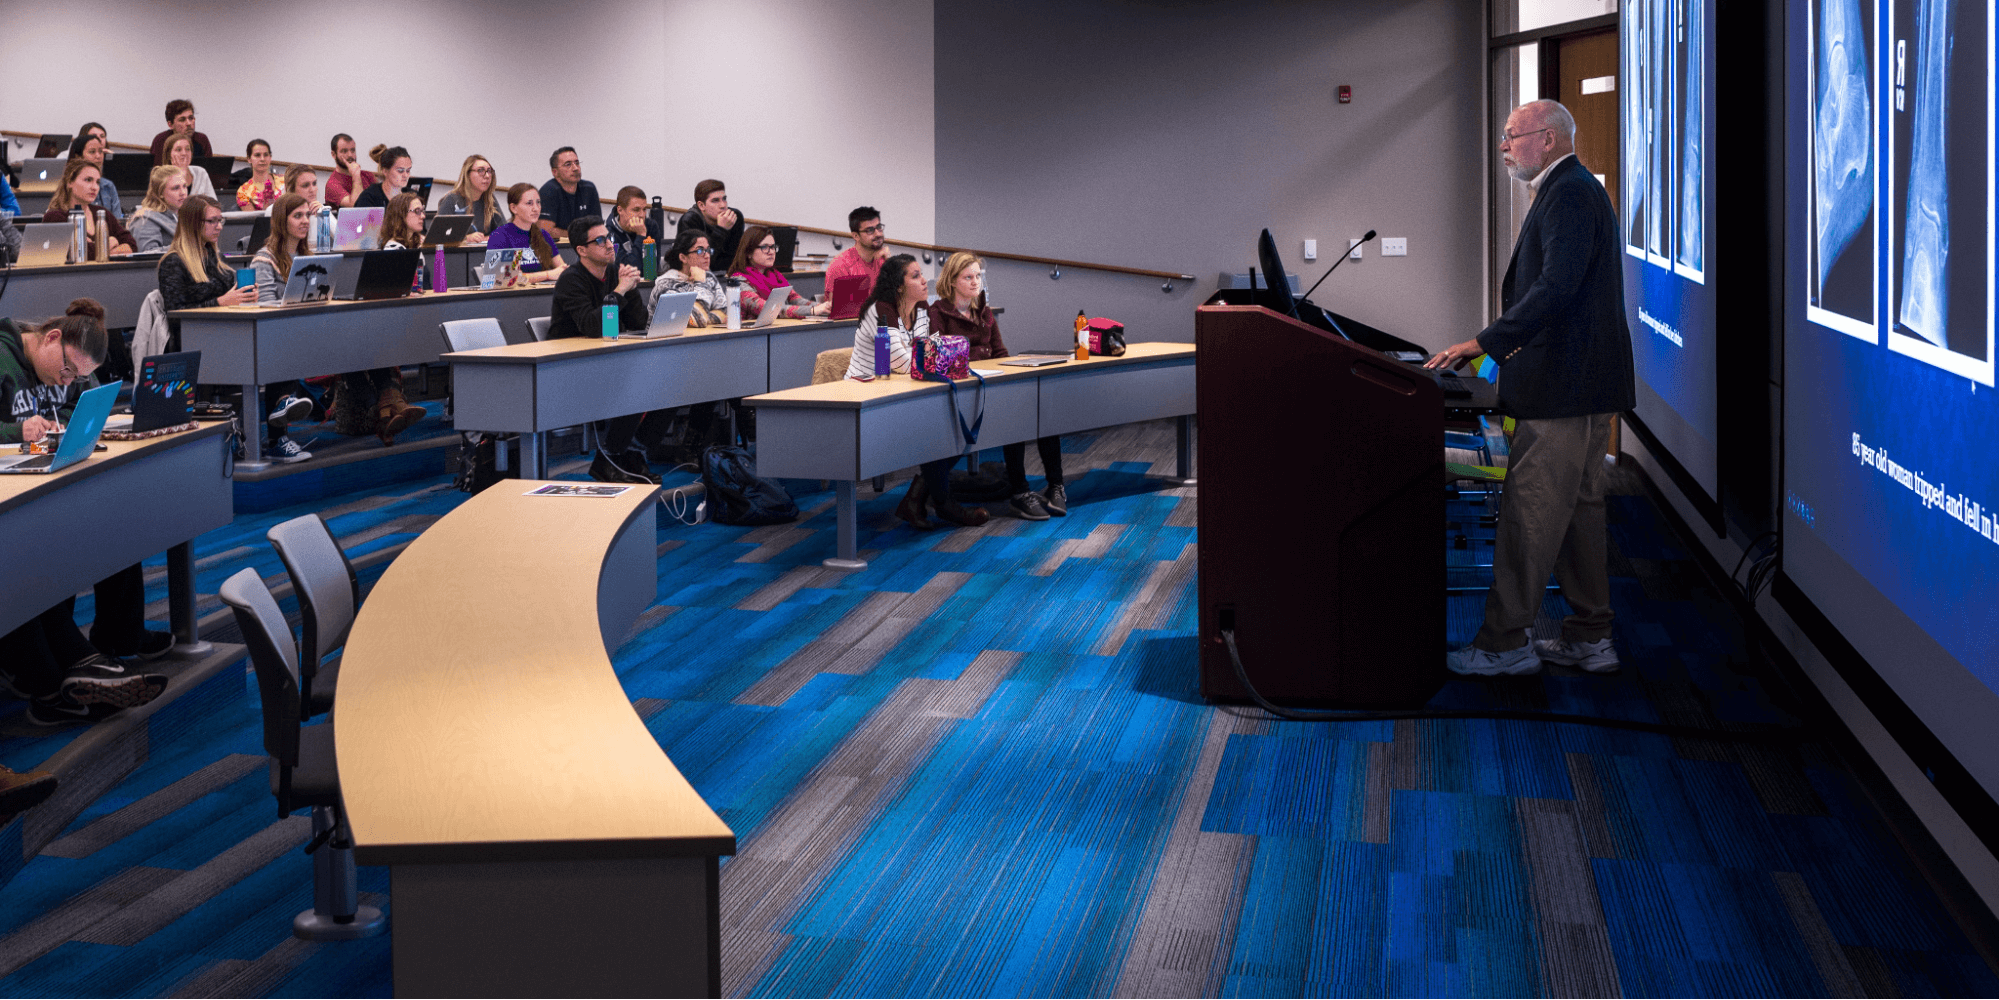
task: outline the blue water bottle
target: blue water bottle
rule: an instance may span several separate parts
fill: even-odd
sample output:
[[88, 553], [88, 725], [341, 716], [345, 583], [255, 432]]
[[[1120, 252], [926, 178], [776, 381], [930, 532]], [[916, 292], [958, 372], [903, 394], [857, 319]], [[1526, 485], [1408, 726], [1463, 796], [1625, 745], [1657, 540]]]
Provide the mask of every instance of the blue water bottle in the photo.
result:
[[601, 310], [602, 318], [602, 336], [607, 339], [616, 339], [619, 334], [619, 300], [614, 294], [606, 293]]
[[884, 325], [877, 327], [874, 337], [874, 375], [879, 378], [887, 378], [891, 373], [891, 343], [888, 328]]

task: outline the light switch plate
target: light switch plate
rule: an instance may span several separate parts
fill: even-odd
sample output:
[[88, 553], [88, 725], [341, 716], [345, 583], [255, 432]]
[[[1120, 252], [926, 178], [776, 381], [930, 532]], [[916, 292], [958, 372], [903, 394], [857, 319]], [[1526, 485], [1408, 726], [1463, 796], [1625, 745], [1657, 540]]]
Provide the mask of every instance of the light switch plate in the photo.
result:
[[1381, 252], [1384, 257], [1407, 256], [1407, 238], [1383, 238]]
[[1316, 261], [1318, 253], [1317, 243], [1316, 239], [1305, 239], [1303, 242], [1303, 259], [1308, 262], [1312, 261]]
[[1352, 259], [1357, 260], [1362, 259], [1363, 255], [1362, 251], [1363, 245], [1362, 240], [1350, 240], [1350, 250], [1348, 256]]

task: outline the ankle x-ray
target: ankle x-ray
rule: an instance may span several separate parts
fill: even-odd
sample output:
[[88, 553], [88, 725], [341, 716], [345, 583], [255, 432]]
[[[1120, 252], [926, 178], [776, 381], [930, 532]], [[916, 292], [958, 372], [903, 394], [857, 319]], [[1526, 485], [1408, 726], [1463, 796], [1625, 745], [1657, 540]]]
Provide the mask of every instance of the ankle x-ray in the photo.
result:
[[1679, 93], [1681, 101], [1680, 184], [1677, 262], [1696, 272], [1703, 270], [1703, 146], [1705, 67], [1704, 56], [1704, 3], [1682, 1], [1682, 11], [1679, 71]]
[[1816, 47], [1816, 82], [1813, 110], [1813, 178], [1817, 244], [1817, 284], [1821, 286], [1840, 257], [1865, 227], [1874, 202], [1874, 164], [1867, 50], [1860, 0], [1820, 0]]
[[1953, 0], [1921, 0], [1917, 7], [1915, 45], [1905, 55], [1904, 77], [1909, 93], [1911, 146], [1906, 186], [1899, 322], [1907, 330], [1939, 346], [1948, 346], [1947, 334], [1949, 229], [1946, 151], [1949, 71]]

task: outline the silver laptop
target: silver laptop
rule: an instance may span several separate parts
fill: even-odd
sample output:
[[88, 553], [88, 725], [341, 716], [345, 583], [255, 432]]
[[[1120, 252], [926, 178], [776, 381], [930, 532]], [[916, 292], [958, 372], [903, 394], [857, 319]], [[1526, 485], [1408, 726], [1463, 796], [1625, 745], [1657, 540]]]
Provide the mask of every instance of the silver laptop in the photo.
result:
[[368, 208], [340, 208], [335, 223], [335, 239], [333, 249], [337, 251], [372, 250], [379, 248], [379, 237], [383, 222], [385, 209], [380, 207]]
[[286, 305], [327, 301], [332, 297], [335, 267], [343, 258], [340, 254], [300, 256], [293, 259], [283, 296], [283, 301]]
[[0, 457], [0, 474], [51, 474], [83, 460], [92, 454], [123, 383], [112, 382], [85, 392], [73, 409], [71, 418], [54, 453], [39, 455], [20, 454]]
[[779, 286], [766, 300], [754, 323], [747, 328], [754, 329], [768, 327], [774, 324], [781, 316], [786, 300], [790, 297], [791, 290], [789, 286]]
[[643, 336], [649, 338], [677, 337], [683, 334], [689, 322], [698, 293], [688, 292], [662, 294], [657, 301], [649, 326]]
[[68, 222], [30, 223], [24, 227], [22, 245], [15, 265], [24, 267], [60, 265], [68, 262], [71, 248], [72, 228]]
[[424, 241], [426, 247], [442, 244], [450, 245], [462, 242], [472, 229], [472, 216], [463, 214], [454, 215], [438, 214], [429, 222]]
[[59, 185], [66, 163], [66, 158], [30, 158], [23, 161], [22, 182], [16, 190], [21, 193], [36, 194], [54, 193]]

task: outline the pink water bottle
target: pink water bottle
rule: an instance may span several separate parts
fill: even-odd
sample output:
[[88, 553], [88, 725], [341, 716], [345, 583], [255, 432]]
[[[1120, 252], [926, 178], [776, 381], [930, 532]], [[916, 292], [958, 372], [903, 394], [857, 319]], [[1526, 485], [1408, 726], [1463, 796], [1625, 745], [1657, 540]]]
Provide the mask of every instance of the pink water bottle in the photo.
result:
[[445, 252], [443, 244], [439, 244], [434, 249], [432, 272], [432, 292], [442, 293], [448, 290], [448, 284], [445, 271]]

